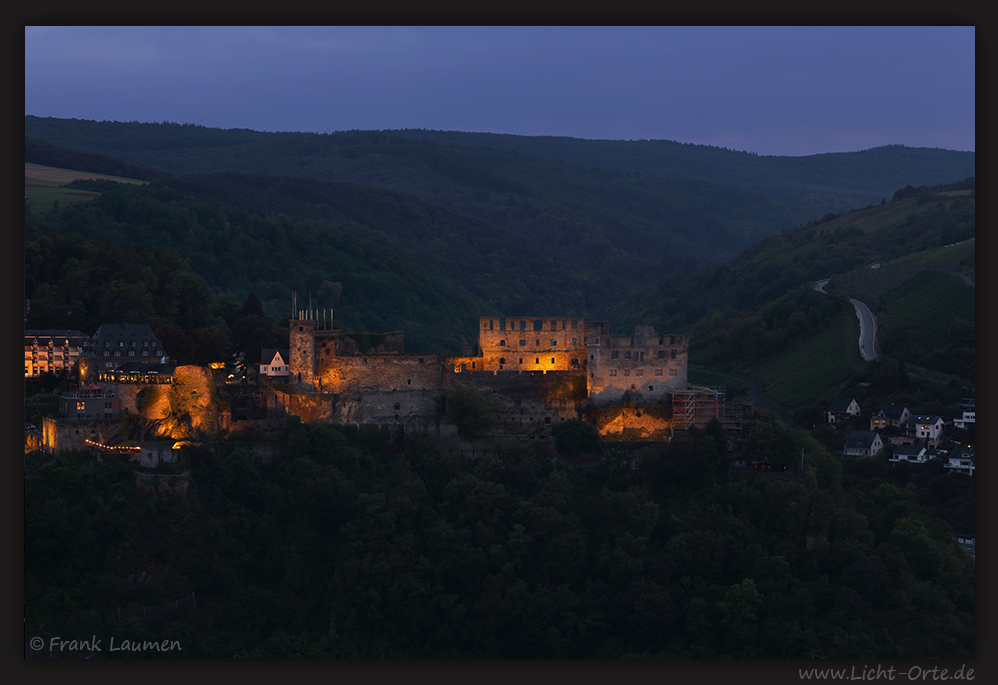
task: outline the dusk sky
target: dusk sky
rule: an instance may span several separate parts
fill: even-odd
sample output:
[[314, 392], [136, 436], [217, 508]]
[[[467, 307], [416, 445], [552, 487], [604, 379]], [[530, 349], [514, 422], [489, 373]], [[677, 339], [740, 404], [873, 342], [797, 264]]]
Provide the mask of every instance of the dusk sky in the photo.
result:
[[860, 150], [887, 144], [975, 151], [975, 30], [973, 26], [823, 27], [374, 26], [94, 27], [26, 26], [25, 31], [25, 114], [47, 117], [126, 121], [194, 123], [209, 127], [318, 132], [414, 128], [604, 139], [662, 139], [719, 146], [767, 155], [799, 155]]

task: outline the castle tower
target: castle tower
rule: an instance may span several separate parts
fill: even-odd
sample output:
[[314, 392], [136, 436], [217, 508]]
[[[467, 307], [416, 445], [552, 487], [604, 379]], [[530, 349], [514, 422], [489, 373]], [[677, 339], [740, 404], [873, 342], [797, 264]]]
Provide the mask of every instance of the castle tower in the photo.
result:
[[290, 323], [289, 370], [291, 378], [298, 381], [310, 389], [314, 389], [316, 374], [316, 368], [314, 334], [314, 321], [307, 319], [292, 319]]

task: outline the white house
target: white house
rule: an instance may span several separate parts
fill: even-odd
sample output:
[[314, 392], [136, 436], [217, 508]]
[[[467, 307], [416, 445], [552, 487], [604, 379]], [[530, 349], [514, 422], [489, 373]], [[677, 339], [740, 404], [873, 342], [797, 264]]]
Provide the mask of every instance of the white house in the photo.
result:
[[933, 441], [938, 440], [942, 433], [944, 421], [941, 417], [934, 415], [911, 415], [906, 422], [906, 432], [911, 435], [917, 438]]
[[976, 412], [975, 401], [973, 398], [962, 403], [961, 406], [963, 410], [961, 419], [954, 419], [953, 422], [954, 426], [959, 429], [964, 429], [976, 422]]
[[911, 415], [907, 407], [892, 404], [881, 408], [878, 413], [871, 417], [870, 426], [870, 430], [879, 430], [887, 428], [900, 428]]
[[948, 471], [952, 473], [961, 473], [966, 475], [973, 476], [975, 469], [975, 452], [973, 448], [967, 447], [961, 447], [951, 452], [945, 466]]
[[847, 434], [843, 454], [850, 456], [858, 456], [869, 457], [880, 453], [883, 449], [884, 445], [878, 433], [874, 432], [860, 431], [852, 431]]
[[854, 398], [836, 397], [829, 406], [827, 412], [827, 421], [831, 423], [860, 415], [861, 408]]
[[926, 447], [922, 444], [915, 444], [911, 445], [897, 445], [888, 461], [896, 463], [903, 461], [918, 463], [925, 463], [929, 457]]
[[288, 349], [272, 349], [264, 348], [261, 353], [260, 374], [261, 377], [275, 378], [287, 378], [289, 375], [288, 361], [290, 357]]

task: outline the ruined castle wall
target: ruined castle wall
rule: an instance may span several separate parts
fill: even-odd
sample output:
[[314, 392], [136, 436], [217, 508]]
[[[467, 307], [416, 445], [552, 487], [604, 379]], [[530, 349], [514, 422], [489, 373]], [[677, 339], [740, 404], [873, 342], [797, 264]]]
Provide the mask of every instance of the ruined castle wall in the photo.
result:
[[340, 397], [334, 418], [335, 422], [343, 424], [358, 424], [373, 423], [381, 425], [401, 425], [421, 430], [429, 430], [437, 425], [443, 404], [443, 395], [441, 391], [427, 389], [412, 391], [369, 391], [358, 397]]
[[568, 371], [583, 365], [585, 358], [585, 320], [579, 317], [482, 317], [480, 321], [479, 344], [481, 351], [480, 367], [484, 370], [519, 370]]
[[320, 391], [342, 394], [353, 394], [382, 391], [439, 391], [442, 386], [442, 371], [439, 358], [436, 354], [371, 354], [351, 356], [332, 355], [332, 350], [320, 348], [318, 386]]
[[688, 349], [688, 340], [685, 335], [655, 334], [651, 326], [638, 326], [633, 337], [611, 335], [599, 338], [599, 345], [594, 338], [588, 348], [588, 378], [590, 399], [597, 403], [632, 401], [662, 402], [668, 400], [669, 392], [685, 387], [687, 383]]
[[498, 432], [513, 436], [520, 435], [549, 435], [553, 426], [563, 421], [579, 417], [581, 408], [586, 400], [586, 384], [584, 371], [544, 372], [487, 371], [475, 372], [445, 372], [445, 382], [448, 386], [454, 384], [471, 384], [499, 399], [502, 404], [501, 425]]

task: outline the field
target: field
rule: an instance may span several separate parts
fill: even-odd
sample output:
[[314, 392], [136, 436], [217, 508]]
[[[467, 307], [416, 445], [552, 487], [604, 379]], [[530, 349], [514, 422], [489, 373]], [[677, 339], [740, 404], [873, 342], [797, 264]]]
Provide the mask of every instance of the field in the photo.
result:
[[975, 289], [964, 282], [960, 275], [943, 272], [926, 270], [907, 282], [904, 288], [899, 288], [884, 294], [881, 300], [881, 342], [886, 345], [899, 343], [899, 337], [917, 338], [920, 344], [928, 350], [939, 349], [946, 346], [953, 323], [957, 319], [975, 321]]
[[141, 181], [102, 174], [63, 169], [35, 164], [25, 163], [25, 188], [26, 208], [35, 211], [51, 211], [57, 201], [62, 207], [69, 203], [86, 201], [99, 196], [99, 193], [66, 188], [64, 186], [78, 179], [104, 179], [117, 181], [123, 183], [145, 183]]
[[863, 366], [858, 350], [859, 324], [857, 318], [852, 311], [838, 324], [796, 345], [785, 354], [767, 362], [756, 370], [756, 375], [765, 381], [764, 394], [777, 403], [792, 409], [834, 393], [840, 383], [848, 379]]

